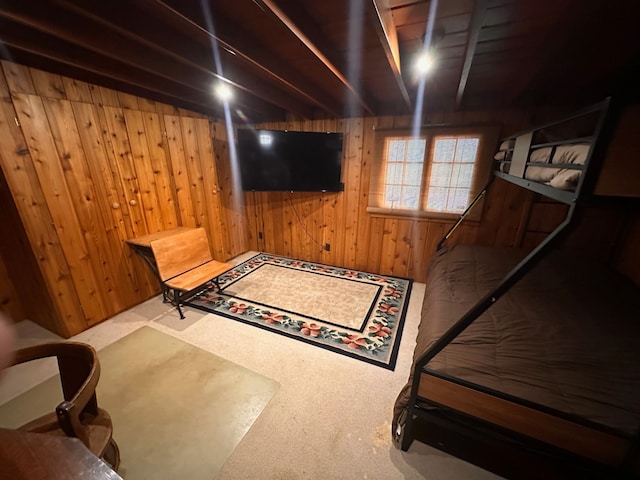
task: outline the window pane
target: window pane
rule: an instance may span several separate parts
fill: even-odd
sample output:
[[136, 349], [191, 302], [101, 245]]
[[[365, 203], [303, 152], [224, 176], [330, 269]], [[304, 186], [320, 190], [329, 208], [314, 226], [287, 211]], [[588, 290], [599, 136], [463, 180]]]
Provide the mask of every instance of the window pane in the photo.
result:
[[450, 189], [447, 204], [446, 210], [449, 211], [462, 213], [466, 209], [469, 197], [469, 189], [457, 188], [455, 189]]
[[400, 185], [402, 178], [402, 163], [389, 163], [387, 166], [387, 174], [386, 178], [385, 183], [388, 184]]
[[448, 189], [439, 187], [430, 187], [429, 189], [427, 201], [427, 209], [437, 211], [444, 211], [447, 203]]
[[420, 164], [408, 164], [405, 166], [403, 182], [405, 185], [420, 186], [421, 184], [423, 166], [421, 162]]
[[413, 209], [417, 209], [419, 205], [419, 201], [420, 187], [403, 187], [402, 196], [400, 205], [402, 208]]
[[437, 137], [434, 142], [433, 164], [431, 166], [427, 198], [427, 209], [446, 212], [459, 213], [465, 210], [469, 202], [470, 190], [473, 181], [474, 170], [480, 138], [464, 137]]
[[455, 150], [456, 144], [456, 138], [446, 138], [440, 137], [435, 142], [433, 162], [452, 162]]
[[397, 140], [389, 140], [388, 148], [387, 161], [403, 161], [405, 153], [405, 147], [406, 141], [399, 139]]
[[470, 188], [472, 184], [474, 164], [452, 164], [452, 170], [450, 186]]
[[426, 148], [426, 139], [409, 137], [386, 138], [386, 148], [384, 190], [384, 206], [388, 208], [416, 209], [420, 208], [421, 202], [420, 196], [423, 176], [423, 167]]
[[401, 187], [397, 186], [393, 186], [387, 185], [385, 189], [385, 198], [384, 202], [386, 207], [391, 208], [398, 208], [401, 196]]
[[429, 186], [447, 187], [450, 183], [452, 165], [449, 163], [445, 163], [441, 164], [433, 164], [431, 170], [431, 174], [429, 182]]
[[426, 139], [412, 139], [408, 141], [408, 149], [407, 162], [423, 164], [426, 144]]
[[475, 138], [463, 138], [458, 140], [457, 145], [455, 158], [455, 162], [474, 162], [475, 160], [479, 139]]

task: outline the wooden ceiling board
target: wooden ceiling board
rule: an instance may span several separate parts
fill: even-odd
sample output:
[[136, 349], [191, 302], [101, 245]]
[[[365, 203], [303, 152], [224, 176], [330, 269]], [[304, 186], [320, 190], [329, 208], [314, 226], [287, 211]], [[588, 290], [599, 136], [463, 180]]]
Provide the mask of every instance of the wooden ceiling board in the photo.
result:
[[475, 0], [457, 0], [451, 1], [443, 0], [439, 0], [436, 11], [436, 17], [440, 18], [468, 13], [470, 13], [473, 11]]
[[459, 33], [447, 34], [443, 39], [439, 41], [436, 48], [446, 48], [466, 45], [468, 34], [467, 36], [467, 32], [463, 32]]
[[440, 58], [463, 58], [465, 53], [465, 45], [460, 45], [458, 46], [446, 47], [438, 46], [436, 49], [436, 55]]
[[537, 17], [556, 18], [567, 13], [571, 5], [571, 0], [558, 0], [550, 2], [516, 2], [491, 8], [487, 8], [484, 19], [483, 25], [486, 27], [515, 22]]
[[487, 4], [487, 8], [495, 8], [503, 6], [508, 5], [514, 4], [518, 2], [521, 2], [523, 0], [488, 0]]
[[396, 29], [397, 33], [399, 39], [401, 44], [417, 39], [422, 40], [425, 33], [425, 29], [426, 25], [421, 23], [416, 23], [412, 24], [407, 24]]
[[387, 2], [388, 6], [392, 9], [421, 3], [429, 3], [429, 1], [427, 0], [387, 0]]
[[430, 5], [429, 2], [419, 2], [421, 3], [416, 3], [394, 8], [391, 9], [393, 21], [397, 28], [406, 25], [416, 23], [426, 23], [428, 18]]
[[436, 29], [440, 28], [444, 30], [445, 35], [450, 34], [465, 32], [469, 29], [471, 20], [471, 13], [464, 13], [464, 14], [449, 16], [436, 19]]
[[474, 65], [478, 66], [481, 65], [499, 65], [502, 67], [513, 64], [515, 62], [527, 62], [535, 60], [535, 49], [521, 50], [516, 57], [512, 51], [493, 52], [482, 54], [477, 54], [474, 59]]
[[538, 35], [534, 35], [533, 34], [509, 38], [479, 42], [475, 53], [479, 55], [493, 52], [512, 52], [516, 57], [521, 50], [538, 48], [542, 41]]
[[540, 36], [542, 32], [546, 31], [550, 26], [555, 25], [549, 18], [542, 17], [530, 19], [522, 21], [482, 28], [480, 34], [480, 41], [489, 41], [517, 37], [525, 35], [536, 35]]

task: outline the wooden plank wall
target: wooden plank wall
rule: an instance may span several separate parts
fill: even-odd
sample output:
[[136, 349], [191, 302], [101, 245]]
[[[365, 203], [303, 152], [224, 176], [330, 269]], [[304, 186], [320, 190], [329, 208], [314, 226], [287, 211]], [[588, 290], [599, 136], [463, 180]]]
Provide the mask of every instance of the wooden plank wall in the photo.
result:
[[[413, 278], [418, 281], [425, 281], [425, 266], [440, 239], [453, 222], [449, 220], [373, 215], [367, 212], [370, 170], [376, 128], [397, 128], [411, 126], [411, 117], [369, 117], [343, 120], [296, 121], [262, 124], [257, 128], [317, 131], [335, 131], [344, 133], [343, 175], [344, 193], [307, 193], [245, 192], [249, 233], [249, 244], [252, 249], [350, 268]], [[523, 235], [531, 198], [529, 193], [502, 181], [497, 181], [487, 199], [482, 222], [465, 224], [452, 240], [456, 242], [511, 246], [519, 245]], [[459, 112], [435, 114], [425, 120], [432, 124], [501, 124], [503, 134], [524, 129], [532, 120], [526, 113], [515, 111]], [[330, 251], [324, 251], [323, 245], [330, 243]]]
[[25, 318], [24, 308], [23, 304], [16, 291], [13, 283], [9, 276], [9, 268], [5, 263], [4, 259], [0, 258], [0, 311], [5, 313], [10, 319], [20, 319]]
[[[125, 239], [177, 226], [203, 226], [207, 231], [216, 260], [226, 260], [251, 249], [352, 268], [425, 280], [425, 267], [436, 245], [453, 221], [373, 215], [366, 212], [375, 128], [407, 127], [412, 121], [407, 117], [382, 117], [286, 122], [261, 125], [265, 128], [341, 132], [345, 133], [343, 173], [344, 193], [237, 193], [225, 124], [171, 106], [3, 61], [0, 79], [0, 154], [3, 231], [16, 231], [15, 242], [0, 241], [0, 307], [17, 319], [28, 317], [66, 338], [149, 298], [159, 291], [145, 264], [124, 244]], [[512, 185], [497, 180], [486, 199], [481, 223], [469, 223], [460, 228], [452, 242], [510, 246], [532, 246], [555, 225], [561, 210]], [[489, 112], [455, 112], [430, 115], [425, 121], [434, 124], [500, 124], [507, 135], [558, 114], [538, 111], [536, 115], [512, 110]], [[637, 222], [613, 218], [609, 224], [637, 243]], [[613, 253], [611, 240], [595, 226], [581, 237], [588, 245], [595, 237]], [[627, 241], [622, 254], [613, 258], [621, 265], [637, 260], [637, 248]]]
[[[219, 185], [218, 167], [228, 182], [229, 160], [224, 127], [198, 114], [87, 83], [7, 62], [1, 62], [0, 93], [4, 100], [0, 108], [0, 159], [3, 174], [32, 251], [56, 312], [53, 322], [42, 320], [43, 312], [35, 312], [33, 320], [63, 336], [68, 337], [147, 299], [159, 291], [156, 281], [140, 258], [124, 243], [126, 239], [182, 225], [203, 227], [207, 230], [215, 259], [226, 260], [246, 250], [243, 206], [231, 201], [232, 185]], [[11, 286], [2, 285], [1, 295], [14, 298], [25, 286], [14, 280]], [[5, 260], [12, 255], [8, 247], [0, 251]], [[14, 309], [19, 316], [31, 313]]]
[[[3, 227], [3, 233], [0, 237], [0, 289], [0, 309], [15, 322], [27, 317], [39, 317], [43, 325], [55, 325], [55, 311], [32, 251], [29, 241], [5, 178], [0, 169], [0, 223]], [[44, 224], [43, 229], [48, 228]]]

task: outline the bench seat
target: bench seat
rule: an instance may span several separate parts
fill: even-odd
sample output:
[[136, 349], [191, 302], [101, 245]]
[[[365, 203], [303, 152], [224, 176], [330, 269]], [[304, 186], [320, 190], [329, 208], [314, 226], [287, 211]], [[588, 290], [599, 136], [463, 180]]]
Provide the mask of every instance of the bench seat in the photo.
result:
[[234, 265], [214, 260], [210, 250], [206, 232], [203, 228], [196, 228], [187, 230], [168, 237], [155, 240], [150, 243], [159, 277], [163, 285], [166, 301], [166, 294], [168, 290], [173, 290], [173, 301], [176, 305], [181, 318], [185, 318], [179, 305], [188, 293], [212, 281], [219, 290], [218, 276], [233, 268]]
[[234, 267], [230, 264], [212, 260], [208, 262], [163, 282], [170, 288], [185, 291], [190, 291], [200, 286], [205, 284]]

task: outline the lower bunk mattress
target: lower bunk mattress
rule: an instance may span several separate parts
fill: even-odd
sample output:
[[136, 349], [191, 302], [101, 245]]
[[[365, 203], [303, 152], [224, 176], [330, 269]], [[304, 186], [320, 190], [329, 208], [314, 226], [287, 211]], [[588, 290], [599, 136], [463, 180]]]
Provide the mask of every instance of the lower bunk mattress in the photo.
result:
[[[552, 251], [477, 320], [438, 354], [427, 366], [431, 370], [585, 419], [623, 436], [633, 436], [640, 426], [640, 291], [629, 281], [617, 273], [564, 251]], [[474, 246], [455, 246], [436, 253], [430, 264], [414, 358], [414, 362], [483, 296], [490, 292], [527, 252], [516, 249], [502, 249]], [[411, 378], [396, 400], [393, 427], [395, 432], [398, 420], [409, 401]]]

